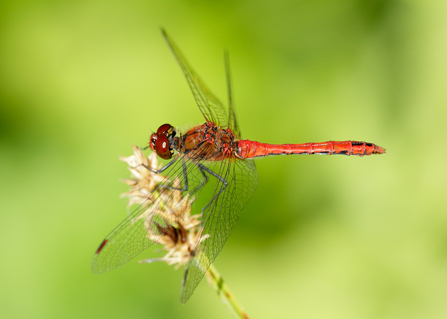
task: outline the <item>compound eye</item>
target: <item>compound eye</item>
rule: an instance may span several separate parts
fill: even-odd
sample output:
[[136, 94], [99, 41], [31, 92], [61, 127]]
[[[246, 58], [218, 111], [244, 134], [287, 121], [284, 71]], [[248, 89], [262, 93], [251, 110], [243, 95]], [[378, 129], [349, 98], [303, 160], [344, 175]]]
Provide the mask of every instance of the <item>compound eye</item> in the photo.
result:
[[152, 150], [152, 151], [156, 151], [155, 148], [155, 144], [157, 139], [157, 135], [155, 133], [153, 134], [152, 134], [150, 138], [149, 145]]
[[172, 129], [173, 129], [172, 125], [168, 124], [164, 124], [159, 127], [157, 131], [157, 135], [162, 135], [160, 134], [166, 135], [170, 133], [168, 132]]
[[159, 135], [155, 142], [155, 146], [154, 147], [156, 152], [158, 156], [164, 159], [170, 159], [172, 156], [169, 145], [168, 138], [164, 135]]

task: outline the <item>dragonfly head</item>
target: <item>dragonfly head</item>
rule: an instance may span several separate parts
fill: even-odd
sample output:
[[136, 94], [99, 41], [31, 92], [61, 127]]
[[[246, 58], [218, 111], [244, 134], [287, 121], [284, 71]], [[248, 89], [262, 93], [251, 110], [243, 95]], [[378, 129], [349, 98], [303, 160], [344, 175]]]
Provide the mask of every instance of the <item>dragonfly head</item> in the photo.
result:
[[176, 134], [174, 127], [169, 124], [164, 124], [158, 128], [157, 132], [151, 135], [149, 144], [151, 149], [156, 152], [159, 157], [163, 159], [168, 159], [172, 158], [173, 154], [173, 148], [171, 144], [173, 138]]

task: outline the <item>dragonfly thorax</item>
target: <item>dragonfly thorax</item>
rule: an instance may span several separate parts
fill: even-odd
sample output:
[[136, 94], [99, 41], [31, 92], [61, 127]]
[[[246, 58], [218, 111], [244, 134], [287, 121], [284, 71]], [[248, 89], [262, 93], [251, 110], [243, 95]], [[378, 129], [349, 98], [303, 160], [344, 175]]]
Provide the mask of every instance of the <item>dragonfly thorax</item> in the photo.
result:
[[164, 124], [158, 128], [157, 132], [151, 135], [149, 144], [151, 149], [160, 157], [163, 159], [170, 159], [174, 154], [172, 142], [176, 134], [176, 132], [173, 126], [169, 124]]

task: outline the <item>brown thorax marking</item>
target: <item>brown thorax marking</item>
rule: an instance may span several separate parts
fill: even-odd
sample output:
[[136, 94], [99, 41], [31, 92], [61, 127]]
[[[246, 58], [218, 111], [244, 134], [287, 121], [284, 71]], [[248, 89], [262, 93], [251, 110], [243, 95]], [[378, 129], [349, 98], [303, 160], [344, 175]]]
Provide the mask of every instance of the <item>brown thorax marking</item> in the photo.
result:
[[205, 123], [203, 128], [207, 131], [203, 136], [204, 140], [213, 145], [216, 151], [221, 153], [221, 158], [230, 158], [234, 156], [234, 146], [235, 148], [234, 133], [229, 129], [223, 129], [217, 126], [213, 123]]

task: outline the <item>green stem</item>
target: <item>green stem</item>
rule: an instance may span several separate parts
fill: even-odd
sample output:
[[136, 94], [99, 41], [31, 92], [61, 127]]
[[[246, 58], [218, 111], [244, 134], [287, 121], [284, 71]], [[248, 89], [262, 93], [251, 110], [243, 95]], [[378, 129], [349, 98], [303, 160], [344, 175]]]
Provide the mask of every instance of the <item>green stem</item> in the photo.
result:
[[206, 274], [208, 281], [216, 291], [224, 303], [233, 315], [236, 318], [249, 319], [249, 317], [243, 309], [241, 305], [239, 304], [230, 290], [228, 286], [224, 281], [222, 277], [215, 267], [211, 265], [208, 270]]

